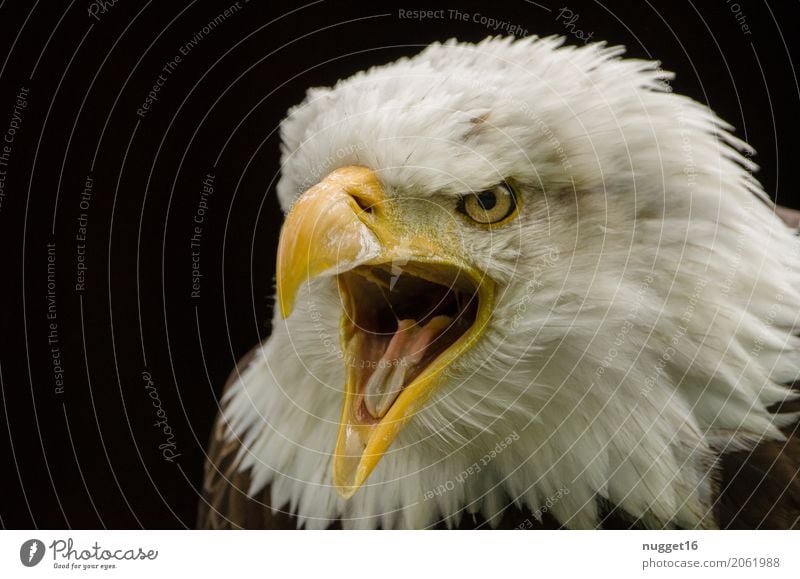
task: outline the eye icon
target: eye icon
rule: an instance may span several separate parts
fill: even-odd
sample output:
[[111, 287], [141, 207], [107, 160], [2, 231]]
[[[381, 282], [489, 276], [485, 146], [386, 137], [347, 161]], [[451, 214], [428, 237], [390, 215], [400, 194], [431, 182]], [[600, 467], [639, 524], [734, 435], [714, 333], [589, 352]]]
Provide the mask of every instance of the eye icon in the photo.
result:
[[46, 548], [43, 542], [37, 539], [30, 539], [23, 543], [20, 549], [20, 559], [22, 564], [27, 567], [32, 567], [40, 563], [44, 556]]

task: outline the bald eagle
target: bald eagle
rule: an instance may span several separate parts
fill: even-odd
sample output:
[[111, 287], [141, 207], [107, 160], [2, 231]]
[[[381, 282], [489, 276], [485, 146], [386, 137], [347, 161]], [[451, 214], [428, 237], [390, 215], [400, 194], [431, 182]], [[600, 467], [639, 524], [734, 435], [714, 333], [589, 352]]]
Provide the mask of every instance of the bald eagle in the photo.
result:
[[417, 55], [358, 73], [330, 88], [314, 88], [282, 123], [282, 175], [276, 191], [285, 215], [277, 255], [273, 333], [240, 363], [227, 384], [209, 450], [199, 524], [208, 528], [430, 528], [434, 527], [573, 528], [788, 528], [800, 526], [800, 403], [794, 382], [800, 378], [800, 242], [753, 176], [752, 150], [706, 107], [671, 90], [671, 75], [654, 62], [622, 58], [623, 48], [604, 45], [565, 46], [561, 37], [435, 43]]

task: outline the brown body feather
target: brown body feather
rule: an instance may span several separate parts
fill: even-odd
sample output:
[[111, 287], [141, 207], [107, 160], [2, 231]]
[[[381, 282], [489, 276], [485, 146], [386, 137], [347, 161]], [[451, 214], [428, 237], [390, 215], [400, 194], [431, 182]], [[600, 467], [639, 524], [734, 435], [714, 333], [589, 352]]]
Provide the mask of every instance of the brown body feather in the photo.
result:
[[[715, 515], [719, 528], [744, 529], [800, 529], [800, 421], [783, 430], [788, 440], [766, 442], [758, 445], [751, 451], [741, 451], [724, 454], [721, 458], [719, 484], [715, 506]], [[800, 412], [800, 400], [793, 400], [771, 410], [778, 413]], [[800, 390], [800, 382], [795, 382], [793, 389]]]

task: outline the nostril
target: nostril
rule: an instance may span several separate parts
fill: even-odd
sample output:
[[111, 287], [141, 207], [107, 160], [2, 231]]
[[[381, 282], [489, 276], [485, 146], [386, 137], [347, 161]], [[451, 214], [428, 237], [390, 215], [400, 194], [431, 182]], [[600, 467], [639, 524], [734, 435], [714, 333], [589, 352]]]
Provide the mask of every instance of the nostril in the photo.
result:
[[374, 205], [367, 200], [360, 197], [356, 195], [351, 195], [361, 210], [367, 213], [372, 213]]

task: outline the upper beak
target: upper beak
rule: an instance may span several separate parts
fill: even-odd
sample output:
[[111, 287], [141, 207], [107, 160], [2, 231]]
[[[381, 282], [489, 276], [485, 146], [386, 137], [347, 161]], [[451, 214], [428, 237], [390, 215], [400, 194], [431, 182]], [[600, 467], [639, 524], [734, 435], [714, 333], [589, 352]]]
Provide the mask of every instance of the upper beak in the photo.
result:
[[[483, 274], [467, 263], [453, 245], [453, 238], [433, 227], [411, 226], [401, 207], [386, 196], [380, 182], [372, 171], [363, 167], [346, 167], [337, 170], [299, 197], [287, 216], [281, 232], [277, 257], [277, 288], [280, 313], [285, 318], [292, 313], [299, 288], [314, 277], [336, 276], [344, 307], [341, 318], [341, 343], [345, 361], [345, 397], [333, 466], [334, 485], [341, 496], [347, 499], [362, 485], [408, 420], [421, 408], [440, 384], [447, 367], [477, 341], [487, 324], [494, 301], [494, 284]], [[428, 283], [470, 292], [476, 304], [470, 326], [432, 359], [396, 394], [388, 399], [390, 406], [377, 417], [365, 411], [365, 383], [370, 376], [355, 362], [363, 355], [364, 342], [374, 338], [359, 328], [358, 309], [364, 307], [372, 289], [364, 290], [364, 285], [380, 284], [372, 272], [382, 270], [397, 272], [398, 265], [421, 283]], [[391, 291], [391, 287], [383, 286], [381, 290]]]
[[305, 281], [321, 275], [340, 273], [378, 256], [381, 250], [375, 235], [365, 223], [362, 206], [369, 209], [383, 200], [384, 196], [380, 183], [370, 170], [359, 167], [346, 167], [333, 172], [324, 180], [301, 195], [293, 206], [282, 227], [277, 256], [276, 280], [281, 315], [285, 318], [292, 312], [298, 290]]

